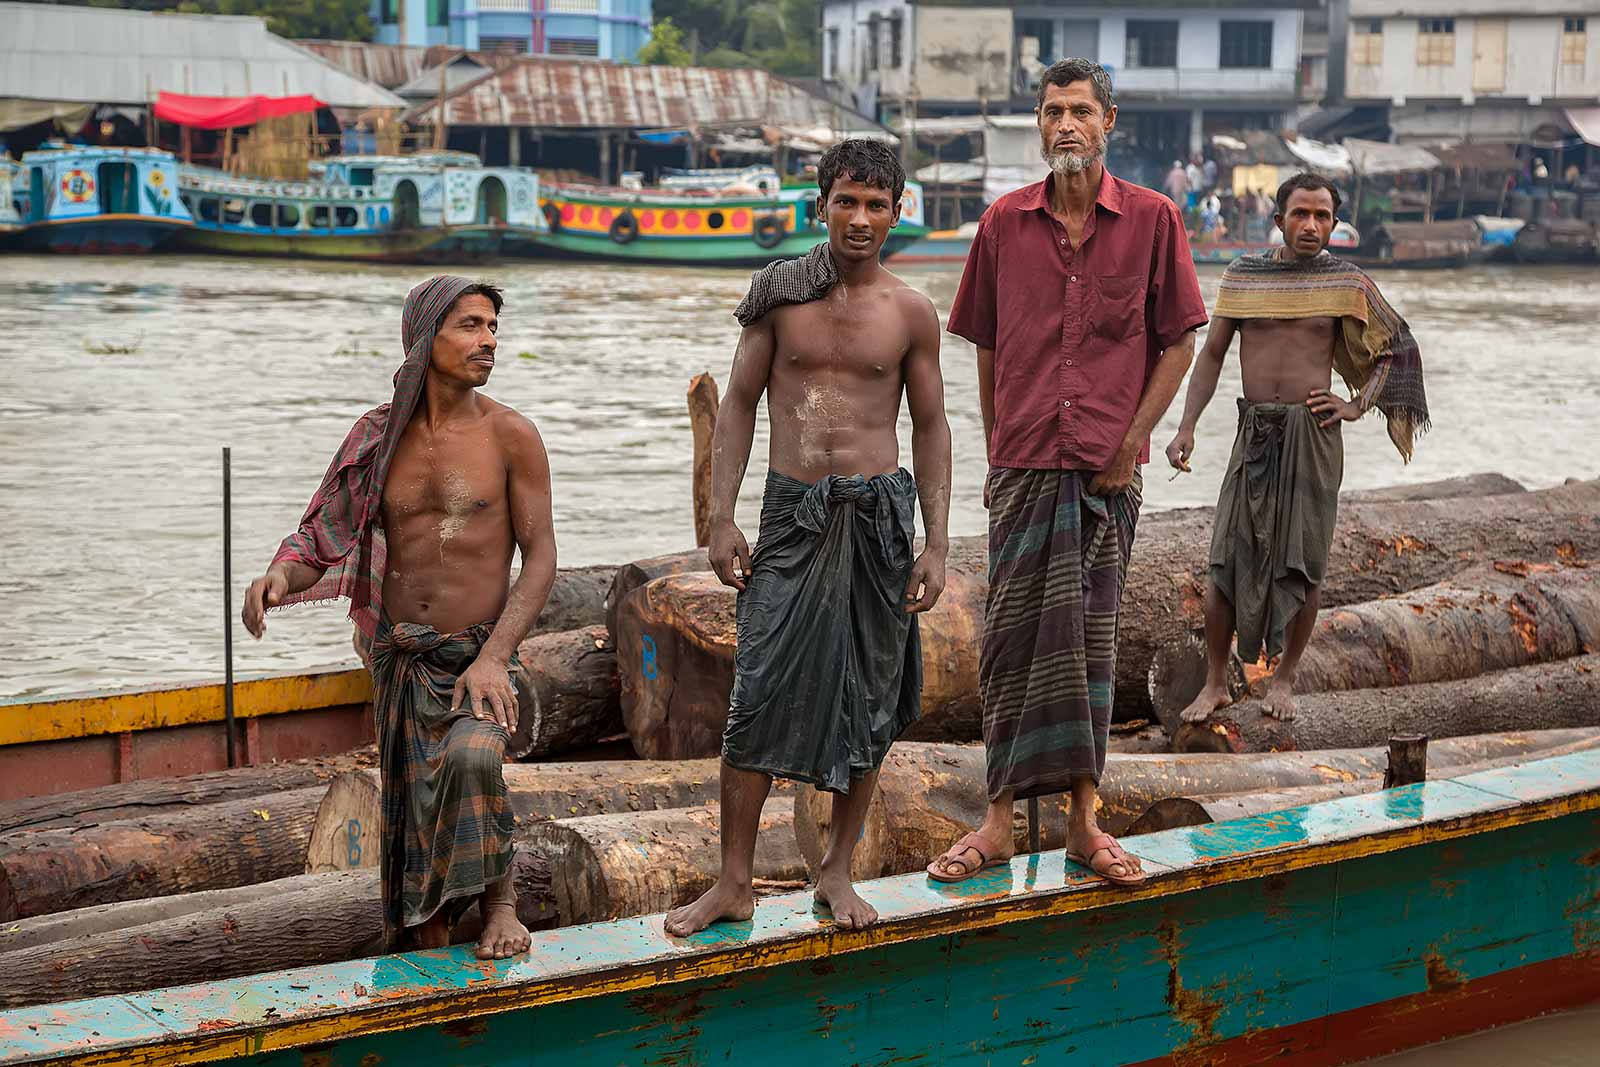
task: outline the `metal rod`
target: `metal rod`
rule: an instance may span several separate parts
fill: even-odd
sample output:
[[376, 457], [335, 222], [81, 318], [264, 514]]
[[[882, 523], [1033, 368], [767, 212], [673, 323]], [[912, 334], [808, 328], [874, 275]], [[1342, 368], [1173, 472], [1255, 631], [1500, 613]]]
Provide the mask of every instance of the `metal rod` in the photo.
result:
[[1027, 810], [1029, 829], [1029, 852], [1036, 853], [1041, 851], [1040, 836], [1040, 825], [1039, 802], [1037, 797], [1030, 797], [1027, 802]]
[[223, 486], [223, 580], [225, 666], [224, 713], [227, 765], [231, 768], [237, 766], [234, 712], [233, 631], [233, 616], [231, 590], [231, 448], [222, 447]]

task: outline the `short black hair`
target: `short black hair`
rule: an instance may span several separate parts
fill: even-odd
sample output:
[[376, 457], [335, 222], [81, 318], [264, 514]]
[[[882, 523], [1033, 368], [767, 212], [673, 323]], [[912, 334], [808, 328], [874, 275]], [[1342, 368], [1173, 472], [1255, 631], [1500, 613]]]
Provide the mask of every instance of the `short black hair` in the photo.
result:
[[462, 298], [472, 295], [477, 295], [485, 297], [490, 300], [497, 318], [503, 306], [504, 302], [503, 290], [495, 285], [485, 282], [476, 282], [464, 289], [440, 315], [438, 320], [435, 324], [435, 333], [442, 328], [445, 320]]
[[822, 202], [826, 203], [834, 183], [841, 178], [879, 187], [892, 192], [895, 205], [900, 202], [906, 182], [906, 176], [895, 148], [884, 141], [865, 138], [848, 138], [838, 142], [824, 152], [818, 164], [818, 183]]
[[1277, 213], [1281, 215], [1286, 211], [1287, 203], [1293, 192], [1297, 190], [1327, 190], [1330, 194], [1335, 215], [1342, 205], [1342, 197], [1335, 183], [1323, 175], [1307, 172], [1301, 172], [1284, 181], [1278, 188], [1275, 199]]
[[1115, 104], [1112, 82], [1108, 72], [1099, 64], [1084, 58], [1064, 58], [1053, 63], [1042, 72], [1037, 90], [1036, 105], [1042, 109], [1047, 87], [1052, 85], [1062, 87], [1081, 81], [1089, 82], [1104, 112], [1109, 113]]

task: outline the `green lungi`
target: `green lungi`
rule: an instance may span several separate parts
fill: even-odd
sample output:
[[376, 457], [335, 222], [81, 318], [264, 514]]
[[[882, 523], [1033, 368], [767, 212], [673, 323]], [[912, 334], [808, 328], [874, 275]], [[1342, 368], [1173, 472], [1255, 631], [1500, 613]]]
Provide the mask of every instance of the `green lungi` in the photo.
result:
[[502, 767], [508, 736], [500, 725], [475, 718], [466, 705], [450, 710], [457, 678], [474, 662], [493, 626], [483, 622], [451, 635], [422, 624], [397, 623], [381, 618], [369, 656], [382, 786], [382, 876], [387, 928], [392, 945], [401, 927], [419, 926], [444, 908], [452, 925], [486, 887], [509, 873], [514, 818], [508, 805]]
[[1240, 398], [1238, 431], [1217, 506], [1209, 560], [1212, 583], [1235, 607], [1238, 653], [1245, 663], [1256, 663], [1264, 646], [1269, 659], [1282, 653], [1286, 630], [1305, 603], [1310, 590], [1324, 580], [1335, 524], [1343, 467], [1341, 423], [1324, 430], [1306, 404], [1250, 403]]

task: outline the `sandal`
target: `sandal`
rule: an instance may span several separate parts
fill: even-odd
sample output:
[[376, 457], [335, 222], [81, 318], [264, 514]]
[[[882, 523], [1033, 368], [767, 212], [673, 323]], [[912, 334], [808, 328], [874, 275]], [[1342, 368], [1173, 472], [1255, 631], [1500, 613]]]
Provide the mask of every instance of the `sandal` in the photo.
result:
[[[1147, 880], [1137, 858], [1127, 853], [1110, 834], [1100, 833], [1089, 839], [1093, 850], [1087, 858], [1070, 850], [1065, 851], [1066, 858], [1090, 870], [1112, 884], [1125, 887], [1138, 885]], [[1135, 874], [1116, 874], [1109, 868], [1119, 863], [1126, 869], [1131, 869]], [[1097, 866], [1095, 862], [1103, 853], [1108, 857]]]
[[[989, 843], [976, 832], [970, 832], [928, 865], [926, 871], [929, 877], [944, 883], [960, 883], [986, 870], [1009, 862], [1009, 858], [992, 858], [989, 854]], [[975, 866], [959, 855], [967, 850], [976, 853], [980, 862]], [[951, 868], [960, 865], [960, 873], [952, 873]]]

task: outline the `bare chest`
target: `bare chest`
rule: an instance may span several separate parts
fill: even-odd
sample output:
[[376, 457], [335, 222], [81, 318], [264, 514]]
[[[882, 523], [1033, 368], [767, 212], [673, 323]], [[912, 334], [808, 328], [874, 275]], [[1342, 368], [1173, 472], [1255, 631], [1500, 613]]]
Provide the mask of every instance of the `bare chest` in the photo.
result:
[[860, 295], [852, 297], [836, 288], [827, 299], [783, 309], [776, 321], [776, 347], [772, 371], [774, 379], [802, 377], [823, 373], [863, 381], [900, 382], [902, 363], [910, 345], [909, 331], [897, 309], [890, 301]]
[[384, 488], [383, 502], [386, 524], [392, 528], [414, 517], [447, 518], [464, 524], [479, 515], [504, 512], [507, 496], [505, 463], [488, 432], [435, 437], [409, 433], [403, 438], [394, 456]]

